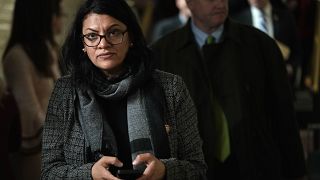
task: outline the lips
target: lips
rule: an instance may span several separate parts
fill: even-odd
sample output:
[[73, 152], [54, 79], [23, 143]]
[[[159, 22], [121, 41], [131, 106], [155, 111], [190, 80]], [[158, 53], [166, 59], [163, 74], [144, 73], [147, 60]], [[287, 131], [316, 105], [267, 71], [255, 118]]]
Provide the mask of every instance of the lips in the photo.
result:
[[101, 58], [106, 59], [112, 57], [115, 53], [108, 52], [106, 53], [102, 53], [97, 56], [97, 58]]

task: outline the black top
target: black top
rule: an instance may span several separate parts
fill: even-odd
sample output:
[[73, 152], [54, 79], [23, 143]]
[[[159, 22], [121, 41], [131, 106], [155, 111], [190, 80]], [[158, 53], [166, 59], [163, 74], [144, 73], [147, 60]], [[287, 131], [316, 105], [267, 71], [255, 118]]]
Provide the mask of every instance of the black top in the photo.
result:
[[[99, 98], [99, 102], [101, 105], [102, 110], [105, 112], [107, 122], [103, 122], [109, 124], [115, 136], [117, 144], [118, 152], [116, 156], [123, 164], [123, 169], [132, 169], [132, 163], [130, 145], [128, 132], [127, 115], [127, 99], [125, 98], [119, 101], [110, 101]], [[105, 146], [106, 144], [105, 140], [104, 139], [103, 142]]]

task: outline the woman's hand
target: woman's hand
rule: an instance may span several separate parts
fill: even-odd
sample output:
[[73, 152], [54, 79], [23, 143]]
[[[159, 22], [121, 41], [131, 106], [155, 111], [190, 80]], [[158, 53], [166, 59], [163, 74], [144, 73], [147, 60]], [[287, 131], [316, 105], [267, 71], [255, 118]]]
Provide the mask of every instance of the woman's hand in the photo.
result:
[[163, 163], [158, 159], [156, 157], [149, 153], [145, 153], [143, 154], [139, 154], [133, 162], [133, 165], [146, 164], [147, 167], [143, 173], [143, 175], [136, 180], [155, 180], [164, 179], [165, 175], [165, 167]]
[[91, 171], [92, 177], [95, 180], [118, 180], [120, 179], [112, 175], [110, 171], [108, 171], [108, 168], [112, 165], [118, 167], [122, 167], [123, 165], [124, 164], [115, 157], [107, 156], [103, 156], [101, 159], [94, 164]]

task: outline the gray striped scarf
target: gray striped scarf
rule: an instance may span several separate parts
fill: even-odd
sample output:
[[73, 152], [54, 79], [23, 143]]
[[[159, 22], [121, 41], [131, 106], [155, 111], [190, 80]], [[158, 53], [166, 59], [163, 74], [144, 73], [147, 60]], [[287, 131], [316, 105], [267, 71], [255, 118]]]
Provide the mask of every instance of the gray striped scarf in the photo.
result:
[[[127, 97], [127, 113], [128, 131], [131, 150], [131, 156], [133, 161], [138, 154], [147, 152], [156, 156], [168, 158], [169, 156], [169, 145], [167, 136], [164, 125], [164, 97], [159, 87], [155, 86], [156, 83], [150, 83], [152, 79], [150, 74], [144, 72], [144, 68], [140, 67], [139, 71], [135, 74], [131, 73], [119, 82], [113, 83], [108, 82], [100, 76], [97, 76], [95, 83], [96, 88], [90, 88], [84, 91], [76, 88], [76, 92], [78, 99], [78, 117], [85, 136], [86, 145], [93, 154], [102, 150], [102, 142], [103, 136], [111, 147], [115, 155], [117, 154], [117, 144], [122, 142], [116, 142], [114, 134], [108, 123], [103, 123], [108, 117], [108, 115], [103, 113], [97, 101], [97, 97], [109, 100], [115, 100]], [[103, 135], [103, 131], [108, 132]]]

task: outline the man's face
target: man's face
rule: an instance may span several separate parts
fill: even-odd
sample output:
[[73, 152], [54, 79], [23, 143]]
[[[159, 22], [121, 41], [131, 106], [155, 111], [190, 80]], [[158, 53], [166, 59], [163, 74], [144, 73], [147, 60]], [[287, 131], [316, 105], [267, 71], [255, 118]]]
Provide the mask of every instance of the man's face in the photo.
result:
[[187, 0], [187, 4], [192, 13], [193, 20], [196, 26], [197, 26], [203, 31], [209, 33], [217, 28], [222, 24], [223, 24], [226, 19], [228, 15], [228, 0]]

